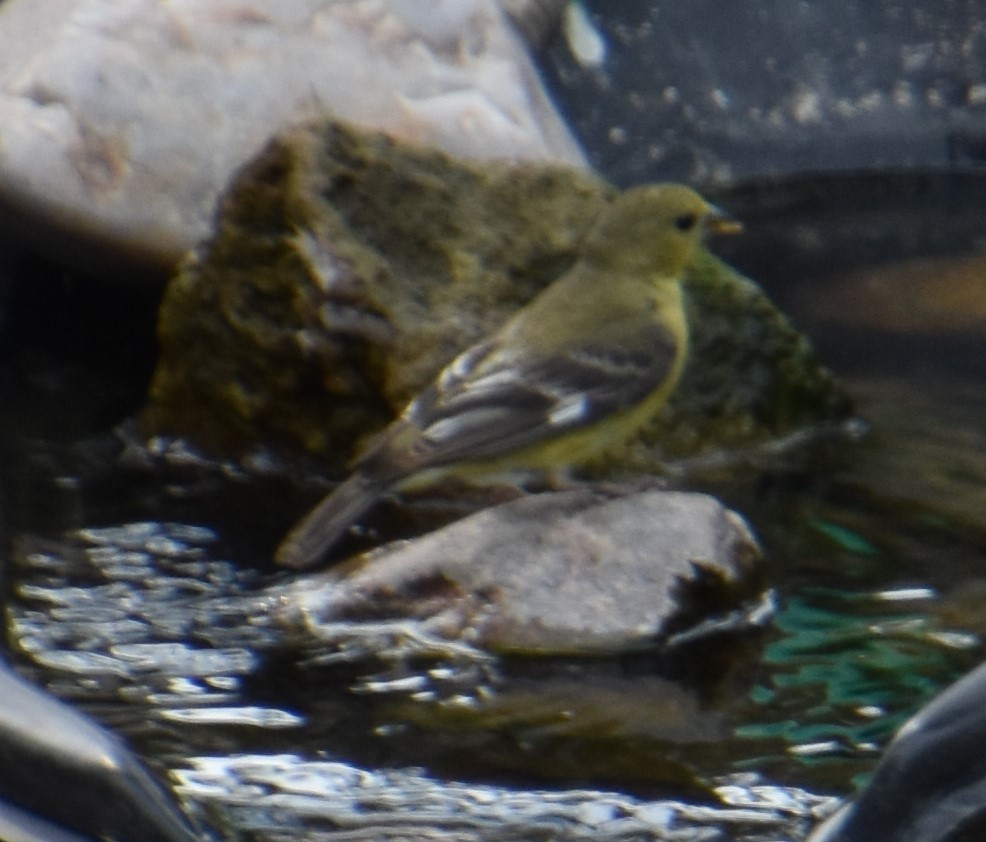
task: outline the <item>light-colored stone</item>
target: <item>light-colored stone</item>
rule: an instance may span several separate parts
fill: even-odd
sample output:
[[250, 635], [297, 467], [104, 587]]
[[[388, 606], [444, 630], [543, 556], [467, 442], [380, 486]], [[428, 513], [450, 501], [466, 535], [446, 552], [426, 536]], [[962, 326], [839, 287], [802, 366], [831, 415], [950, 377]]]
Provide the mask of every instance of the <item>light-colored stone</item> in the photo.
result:
[[759, 594], [759, 546], [743, 520], [710, 496], [695, 493], [652, 491], [620, 495], [583, 489], [531, 496], [482, 511], [414, 541], [392, 544], [321, 575], [299, 578], [281, 593], [282, 615], [289, 623], [303, 620], [317, 636], [322, 626], [337, 626], [339, 622], [405, 617], [426, 620], [438, 618], [447, 633], [495, 650], [553, 653], [599, 653], [670, 642], [726, 610], [739, 609]]
[[235, 170], [284, 126], [327, 113], [466, 157], [553, 160], [583, 165], [581, 152], [547, 98], [523, 42], [495, 0], [293, 0], [289, 3], [262, 3], [252, 0], [181, 2], [90, 0], [6, 0], [0, 7], [0, 208], [7, 220], [42, 238], [50, 254], [55, 230], [80, 247], [77, 257], [90, 260], [98, 243], [111, 263], [166, 267], [207, 233], [216, 197]]

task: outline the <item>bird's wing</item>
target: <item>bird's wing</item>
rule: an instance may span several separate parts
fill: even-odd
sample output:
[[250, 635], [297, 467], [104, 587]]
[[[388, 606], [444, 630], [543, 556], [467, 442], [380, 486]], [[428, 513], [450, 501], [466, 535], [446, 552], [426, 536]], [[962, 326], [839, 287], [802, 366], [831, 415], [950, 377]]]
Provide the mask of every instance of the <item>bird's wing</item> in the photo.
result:
[[421, 432], [415, 447], [420, 467], [496, 457], [597, 421], [613, 413], [637, 405], [660, 386], [673, 370], [679, 347], [675, 337], [659, 323], [641, 325], [622, 338], [619, 347], [586, 345], [528, 357], [516, 357], [498, 350], [492, 343], [482, 343], [459, 356], [444, 370], [434, 385], [410, 405], [404, 417]]

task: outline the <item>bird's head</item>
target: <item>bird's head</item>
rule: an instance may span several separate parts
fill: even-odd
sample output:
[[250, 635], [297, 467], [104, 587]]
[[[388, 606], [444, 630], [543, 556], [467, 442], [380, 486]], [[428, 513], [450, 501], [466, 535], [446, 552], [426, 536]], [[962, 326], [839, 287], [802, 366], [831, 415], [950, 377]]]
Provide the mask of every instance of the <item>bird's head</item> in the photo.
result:
[[692, 259], [703, 235], [710, 233], [736, 233], [742, 227], [687, 186], [668, 183], [636, 187], [623, 192], [604, 210], [587, 237], [582, 257], [590, 262], [620, 270], [650, 272], [675, 277], [679, 276]]

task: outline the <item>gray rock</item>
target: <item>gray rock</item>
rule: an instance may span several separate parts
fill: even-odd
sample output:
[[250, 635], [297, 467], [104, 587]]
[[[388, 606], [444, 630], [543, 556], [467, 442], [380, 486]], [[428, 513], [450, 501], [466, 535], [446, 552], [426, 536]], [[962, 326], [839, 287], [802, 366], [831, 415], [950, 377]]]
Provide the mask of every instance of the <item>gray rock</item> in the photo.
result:
[[[316, 0], [277, 4], [256, 2], [171, 4], [143, 0], [122, 4], [105, 0], [5, 0], [0, 13], [0, 222], [37, 236], [50, 256], [58, 244], [72, 260], [164, 270], [208, 231], [216, 197], [233, 172], [287, 124], [330, 114], [469, 157], [553, 160], [583, 165], [583, 156], [544, 93], [524, 43], [495, 0], [461, 0], [430, 3]], [[510, 10], [524, 17], [528, 5], [542, 15], [547, 4], [526, 3]]]
[[483, 511], [412, 542], [392, 544], [320, 575], [297, 579], [281, 594], [282, 618], [294, 624], [304, 620], [316, 635], [324, 624], [401, 617], [436, 620], [443, 632], [490, 649], [530, 653], [581, 654], [627, 650], [659, 642], [672, 643], [715, 616], [738, 609], [760, 592], [757, 544], [743, 520], [708, 495], [657, 491], [621, 494], [582, 489], [527, 497]]
[[14, 842], [68, 842], [85, 838], [111, 839], [122, 842], [190, 842], [198, 838], [155, 782], [120, 741], [69, 706], [40, 691], [0, 664], [0, 793], [0, 838]]

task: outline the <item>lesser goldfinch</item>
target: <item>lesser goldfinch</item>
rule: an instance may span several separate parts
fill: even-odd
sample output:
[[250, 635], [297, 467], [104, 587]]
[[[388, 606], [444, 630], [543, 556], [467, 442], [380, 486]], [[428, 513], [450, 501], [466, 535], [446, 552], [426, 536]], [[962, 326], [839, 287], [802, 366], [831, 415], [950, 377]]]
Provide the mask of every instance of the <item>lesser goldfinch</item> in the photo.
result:
[[625, 442], [662, 407], [679, 379], [689, 343], [680, 281], [706, 230], [726, 232], [740, 227], [690, 188], [672, 183], [627, 189], [604, 210], [587, 235], [574, 265], [489, 337], [458, 355], [359, 456], [349, 477], [290, 532], [275, 553], [278, 564], [294, 568], [313, 567], [350, 526], [389, 491], [419, 487], [445, 476], [477, 477], [524, 471], [558, 470], [582, 464], [606, 449]]

